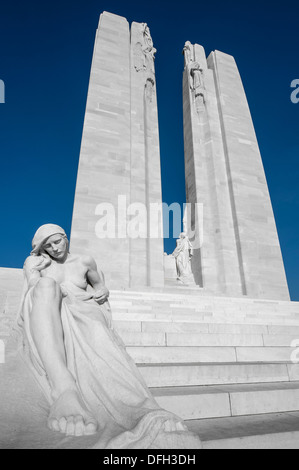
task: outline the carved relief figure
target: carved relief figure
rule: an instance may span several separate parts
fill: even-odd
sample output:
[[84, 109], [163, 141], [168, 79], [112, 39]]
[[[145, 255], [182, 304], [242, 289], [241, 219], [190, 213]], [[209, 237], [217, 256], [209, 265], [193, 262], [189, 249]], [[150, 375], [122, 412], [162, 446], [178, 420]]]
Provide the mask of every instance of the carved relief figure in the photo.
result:
[[142, 376], [125, 349], [124, 344], [114, 329], [108, 300], [109, 292], [105, 284], [103, 273], [99, 271], [92, 257], [75, 255], [69, 253], [67, 236], [61, 226], [46, 224], [38, 229], [33, 239], [31, 255], [26, 259], [24, 266], [25, 286], [19, 318], [26, 360], [49, 404], [48, 428], [69, 436], [84, 436], [97, 434], [97, 439], [92, 440], [92, 448], [167, 448], [201, 448], [200, 439], [188, 431], [180, 418], [160, 408], [148, 389]]
[[205, 104], [205, 90], [203, 74], [203, 70], [201, 66], [198, 62], [194, 60], [194, 47], [188, 40], [184, 47], [183, 52], [185, 60], [185, 67], [187, 71], [190, 88], [193, 92], [195, 107], [198, 114], [200, 114]]
[[135, 61], [134, 65], [137, 72], [144, 70], [149, 70], [154, 75], [154, 62], [156, 50], [153, 46], [153, 41], [150, 32], [149, 28], [146, 23], [141, 23], [139, 26], [139, 39], [135, 46], [134, 51], [134, 55]]
[[145, 89], [145, 95], [147, 100], [151, 103], [153, 99], [154, 89], [155, 83], [153, 79], [152, 78], [148, 78], [146, 82]]
[[146, 56], [148, 63], [150, 69], [153, 74], [154, 72], [154, 63], [155, 55], [157, 51], [154, 47], [153, 45], [153, 41], [151, 36], [149, 28], [146, 23], [142, 23], [143, 31], [144, 44], [144, 48], [143, 50]]
[[145, 98], [148, 103], [151, 103], [153, 98], [155, 83], [155, 77], [154, 62], [156, 50], [153, 45], [153, 42], [148, 25], [146, 23], [142, 23], [138, 25], [138, 41], [134, 48], [134, 66], [137, 73], [142, 71], [146, 73], [145, 77], [144, 88]]
[[204, 87], [202, 74], [203, 76], [203, 70], [198, 62], [195, 61], [190, 63], [189, 69], [189, 73], [190, 73], [192, 79], [190, 84], [192, 90], [196, 91]]
[[139, 72], [146, 69], [145, 60], [145, 56], [143, 52], [142, 44], [139, 42], [135, 44], [134, 51], [134, 65], [137, 72]]
[[193, 46], [190, 41], [186, 41], [185, 46], [184, 44], [183, 52], [185, 60], [185, 67], [190, 62], [194, 60], [194, 51]]

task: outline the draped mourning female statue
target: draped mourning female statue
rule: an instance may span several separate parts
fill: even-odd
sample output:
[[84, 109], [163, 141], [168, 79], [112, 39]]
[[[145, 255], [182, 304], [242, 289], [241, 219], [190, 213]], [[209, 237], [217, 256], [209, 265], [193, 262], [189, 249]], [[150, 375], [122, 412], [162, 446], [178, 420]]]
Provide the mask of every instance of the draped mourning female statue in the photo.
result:
[[177, 277], [178, 281], [184, 284], [188, 284], [192, 277], [191, 264], [190, 262], [193, 255], [193, 248], [191, 243], [186, 233], [182, 232], [179, 238], [176, 243], [176, 248], [173, 253], [176, 263]]
[[[28, 415], [41, 423], [38, 434], [33, 425], [29, 439], [36, 432], [35, 443], [41, 438], [47, 425], [49, 429], [46, 441], [48, 447], [53, 439], [53, 447], [58, 447], [70, 439], [73, 447], [110, 449], [159, 448], [202, 448], [199, 438], [188, 430], [180, 418], [160, 408], [151, 394], [131, 357], [127, 354], [123, 342], [113, 328], [110, 306], [108, 300], [109, 292], [105, 285], [103, 274], [99, 271], [93, 258], [89, 256], [80, 256], [69, 253], [67, 236], [62, 228], [53, 224], [47, 224], [38, 229], [33, 239], [31, 254], [24, 263], [25, 283], [18, 323], [22, 336], [22, 370], [14, 363], [14, 369], [8, 365], [6, 373], [15, 380], [19, 373], [31, 382], [25, 386], [29, 391], [26, 396], [34, 396], [42, 391], [45, 403], [40, 409], [37, 404], [42, 398], [27, 399]], [[11, 431], [10, 445], [18, 448], [18, 437], [8, 428], [10, 423], [5, 423], [8, 435]], [[60, 434], [69, 436], [62, 441], [53, 437]], [[24, 363], [28, 369], [28, 373], [24, 371]]]

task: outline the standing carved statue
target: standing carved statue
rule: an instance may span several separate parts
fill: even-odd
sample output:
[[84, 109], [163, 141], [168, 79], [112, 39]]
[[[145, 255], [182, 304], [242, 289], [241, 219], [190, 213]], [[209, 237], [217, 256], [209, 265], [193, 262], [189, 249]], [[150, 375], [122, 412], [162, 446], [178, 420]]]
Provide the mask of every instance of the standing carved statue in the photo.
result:
[[187, 66], [190, 62], [194, 60], [194, 53], [193, 46], [190, 41], [186, 41], [183, 50], [183, 52], [185, 60], [185, 66]]
[[152, 39], [149, 28], [146, 23], [142, 23], [139, 27], [139, 31], [138, 35], [139, 37], [134, 49], [135, 67], [136, 71], [138, 72], [142, 70], [144, 71], [148, 70], [152, 74], [154, 75], [154, 61], [157, 50], [154, 48]]
[[183, 52], [185, 60], [185, 67], [187, 71], [190, 88], [192, 90], [195, 107], [199, 116], [204, 108], [205, 102], [205, 89], [203, 75], [203, 69], [198, 61], [194, 60], [194, 46], [188, 40], [183, 48]]
[[[19, 368], [15, 365], [10, 371], [8, 366], [9, 383], [21, 374], [20, 370], [27, 369], [26, 380], [31, 380], [33, 401], [26, 399], [28, 414], [33, 417], [39, 412], [38, 422], [42, 423], [48, 407], [47, 423], [50, 430], [65, 434], [64, 441], [85, 436], [81, 446], [102, 449], [134, 449], [138, 448], [185, 449], [201, 448], [200, 439], [190, 432], [180, 418], [160, 408], [150, 392], [142, 376], [126, 350], [123, 342], [114, 329], [108, 300], [109, 292], [105, 284], [103, 273], [99, 271], [93, 257], [76, 255], [69, 253], [67, 236], [62, 228], [53, 224], [46, 224], [38, 229], [32, 241], [32, 252], [24, 263], [25, 283], [18, 323], [22, 336], [22, 349]], [[41, 390], [47, 403], [39, 411], [38, 404]], [[20, 397], [16, 402], [22, 401], [22, 387], [16, 387]], [[37, 429], [36, 441], [45, 430]], [[55, 437], [48, 433], [47, 444]], [[30, 439], [34, 435], [30, 429]], [[60, 442], [56, 435], [55, 442]]]
[[144, 42], [145, 44], [144, 50], [145, 54], [150, 54], [153, 60], [155, 57], [155, 53], [158, 51], [154, 48], [153, 43], [153, 41], [150, 32], [150, 30], [147, 24], [146, 23], [142, 23], [143, 31]]
[[189, 70], [192, 80], [190, 84], [192, 90], [196, 91], [204, 87], [202, 75], [203, 75], [203, 70], [200, 65], [197, 61], [195, 61], [190, 64]]
[[193, 255], [193, 248], [191, 243], [186, 233], [182, 232], [179, 239], [177, 240], [177, 244], [176, 248], [173, 253], [174, 258], [175, 257], [177, 273], [177, 278], [181, 283], [187, 284], [190, 279], [192, 275], [191, 266], [190, 262]]

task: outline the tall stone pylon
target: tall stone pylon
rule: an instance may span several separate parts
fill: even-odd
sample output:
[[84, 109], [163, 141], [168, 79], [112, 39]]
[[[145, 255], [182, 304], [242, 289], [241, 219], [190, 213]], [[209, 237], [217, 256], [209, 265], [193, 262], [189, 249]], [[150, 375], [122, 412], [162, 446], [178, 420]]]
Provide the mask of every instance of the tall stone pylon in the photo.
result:
[[[99, 269], [105, 273], [107, 285], [112, 288], [142, 286], [164, 286], [162, 219], [161, 212], [154, 220], [150, 219], [150, 205], [162, 203], [160, 159], [155, 72], [154, 63], [155, 50], [148, 26], [144, 23], [132, 23], [131, 30], [126, 18], [105, 12], [100, 17], [94, 48], [81, 147], [71, 233], [71, 249], [75, 252], [90, 254], [95, 258]], [[158, 238], [150, 238], [152, 223]], [[102, 224], [106, 217], [107, 225]]]
[[[184, 50], [183, 96], [185, 163], [187, 202], [203, 204], [203, 227], [198, 226], [199, 222], [196, 217], [196, 211], [192, 212], [191, 226], [198, 232], [200, 228], [204, 235], [195, 248], [192, 260], [192, 268], [196, 283], [206, 291], [217, 295], [238, 296], [247, 296], [252, 298], [289, 300], [289, 294], [278, 236], [262, 161], [246, 97], [237, 66], [233, 57], [218, 51], [212, 52], [207, 59], [202, 46], [186, 42]], [[198, 240], [197, 232], [194, 238]]]

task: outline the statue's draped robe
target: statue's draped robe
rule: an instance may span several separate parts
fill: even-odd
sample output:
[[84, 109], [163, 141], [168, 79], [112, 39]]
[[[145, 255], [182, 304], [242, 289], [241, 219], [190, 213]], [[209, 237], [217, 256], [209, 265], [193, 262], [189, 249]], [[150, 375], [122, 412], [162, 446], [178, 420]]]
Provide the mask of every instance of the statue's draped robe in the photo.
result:
[[179, 279], [186, 277], [184, 276], [188, 276], [191, 274], [190, 255], [190, 251], [192, 248], [192, 246], [189, 240], [190, 239], [185, 238], [183, 239], [179, 239], [177, 245], [176, 249], [174, 250], [173, 255], [175, 257], [176, 261], [177, 275]]
[[6, 363], [0, 367], [1, 378], [0, 389], [0, 448], [93, 448], [104, 449], [165, 448], [182, 449], [201, 448], [200, 440], [186, 428], [180, 418], [160, 408], [152, 396], [136, 366], [126, 351], [123, 343], [113, 328], [109, 303], [99, 306], [92, 297], [92, 293], [82, 290], [71, 284], [61, 284], [63, 298], [61, 308], [61, 315], [67, 360], [67, 366], [74, 376], [79, 389], [86, 404], [98, 421], [99, 431], [94, 436], [70, 437], [48, 430], [46, 424], [49, 409], [52, 403], [50, 386], [42, 363], [30, 332], [30, 314], [32, 307], [33, 288], [29, 288], [23, 297], [19, 320], [22, 333], [22, 344], [17, 351], [11, 340], [6, 355]]

